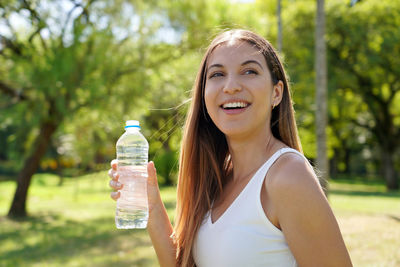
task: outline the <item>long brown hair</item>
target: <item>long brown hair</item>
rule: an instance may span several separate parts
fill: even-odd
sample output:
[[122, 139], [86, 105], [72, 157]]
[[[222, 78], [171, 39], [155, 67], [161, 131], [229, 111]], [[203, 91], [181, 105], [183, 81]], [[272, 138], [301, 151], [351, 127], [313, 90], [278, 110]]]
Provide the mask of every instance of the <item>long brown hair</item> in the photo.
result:
[[227, 42], [241, 41], [249, 43], [264, 55], [274, 84], [281, 80], [284, 85], [283, 96], [280, 104], [273, 109], [271, 119], [271, 129], [274, 136], [290, 147], [302, 152], [301, 146], [298, 136], [287, 78], [282, 64], [272, 45], [262, 37], [252, 32], [245, 30], [230, 30], [220, 34], [212, 41], [203, 58], [196, 79], [192, 93], [192, 99], [185, 123], [181, 149], [177, 193], [177, 214], [174, 234], [177, 247], [177, 266], [195, 266], [192, 251], [195, 237], [205, 215], [211, 208], [212, 203], [221, 193], [232, 165], [229, 155], [228, 145], [225, 136], [214, 124], [207, 112], [204, 100], [204, 94], [206, 79], [206, 70], [208, 58], [215, 48]]

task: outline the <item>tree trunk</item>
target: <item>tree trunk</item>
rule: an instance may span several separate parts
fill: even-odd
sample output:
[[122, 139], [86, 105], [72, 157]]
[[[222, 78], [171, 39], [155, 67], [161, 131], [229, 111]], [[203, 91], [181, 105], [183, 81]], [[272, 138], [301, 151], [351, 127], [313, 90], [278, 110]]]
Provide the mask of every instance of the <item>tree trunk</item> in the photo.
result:
[[344, 158], [345, 168], [344, 173], [349, 174], [351, 170], [350, 169], [350, 161], [351, 153], [350, 149], [346, 148], [344, 150]]
[[17, 182], [17, 186], [12, 203], [10, 209], [8, 213], [8, 217], [23, 217], [27, 216], [26, 205], [27, 196], [32, 176], [37, 170], [39, 166], [41, 158], [43, 157], [47, 149], [49, 142], [50, 144], [51, 137], [55, 131], [58, 125], [55, 123], [50, 121], [46, 121], [41, 124], [40, 132], [35, 141], [36, 146], [29, 157], [25, 161], [24, 165], [18, 176]]
[[330, 160], [330, 176], [333, 177], [337, 177], [339, 172], [338, 169], [338, 165], [340, 161], [340, 153], [339, 149], [334, 149], [334, 152], [333, 156]]
[[385, 149], [383, 146], [381, 149], [382, 169], [383, 175], [386, 182], [386, 186], [388, 190], [398, 190], [399, 188], [399, 184], [396, 175], [395, 169], [394, 167], [393, 154], [389, 149]]
[[277, 0], [277, 12], [278, 30], [278, 37], [277, 48], [280, 53], [282, 52], [283, 46], [282, 35], [283, 37], [282, 28], [281, 9], [281, 0]]
[[327, 116], [327, 77], [326, 54], [326, 45], [324, 36], [325, 34], [325, 23], [324, 0], [318, 0], [317, 3], [316, 26], [315, 36], [316, 44], [316, 51], [315, 49], [316, 57], [315, 63], [316, 79], [316, 125], [317, 147], [317, 157], [316, 162], [317, 168], [320, 172], [320, 183], [327, 195], [328, 190], [329, 166], [326, 148], [326, 138]]

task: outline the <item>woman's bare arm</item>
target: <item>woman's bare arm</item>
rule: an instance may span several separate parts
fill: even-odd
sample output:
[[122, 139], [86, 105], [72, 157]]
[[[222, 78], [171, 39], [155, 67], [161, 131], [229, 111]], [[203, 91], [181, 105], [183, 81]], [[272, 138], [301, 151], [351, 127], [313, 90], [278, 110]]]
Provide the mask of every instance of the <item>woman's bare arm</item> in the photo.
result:
[[274, 175], [268, 189], [271, 199], [276, 210], [276, 214], [278, 219], [278, 223], [299, 266], [330, 266], [341, 267], [352, 266], [351, 260], [343, 239], [335, 217], [332, 211], [315, 174], [301, 156], [291, 153], [282, 156], [276, 163]]
[[165, 207], [161, 199], [158, 187], [156, 172], [156, 170], [152, 161], [148, 166], [149, 183], [148, 185], [150, 190], [153, 186], [153, 189], [151, 192], [155, 195], [152, 196], [152, 204], [149, 203], [149, 219], [147, 229], [149, 234], [158, 258], [161, 267], [167, 267], [176, 267], [176, 246], [172, 239], [173, 228], [170, 221]]

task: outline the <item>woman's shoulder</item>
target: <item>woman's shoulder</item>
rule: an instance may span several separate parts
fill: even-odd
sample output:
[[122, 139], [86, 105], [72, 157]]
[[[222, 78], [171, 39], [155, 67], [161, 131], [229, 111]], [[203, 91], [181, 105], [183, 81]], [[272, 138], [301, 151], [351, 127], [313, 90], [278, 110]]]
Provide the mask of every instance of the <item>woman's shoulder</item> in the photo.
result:
[[[273, 224], [281, 230], [287, 220], [294, 222], [302, 218], [303, 215], [309, 219], [319, 213], [311, 213], [309, 208], [316, 204], [318, 205], [322, 203], [327, 202], [322, 189], [311, 165], [308, 163], [306, 158], [300, 154], [295, 152], [289, 153], [287, 152], [279, 156], [279, 157], [270, 168], [265, 178], [264, 183], [265, 197], [261, 199], [263, 207], [268, 207], [266, 211], [268, 217]], [[325, 209], [328, 207], [325, 204]], [[297, 215], [293, 217], [294, 213]]]
[[323, 192], [317, 177], [312, 167], [304, 156], [294, 152], [288, 152], [281, 155], [271, 167], [267, 175], [266, 184], [267, 190], [274, 194], [274, 191], [278, 195], [282, 195], [282, 190], [286, 196], [286, 194], [296, 193], [297, 194], [302, 193], [306, 194], [312, 191], [320, 193]]

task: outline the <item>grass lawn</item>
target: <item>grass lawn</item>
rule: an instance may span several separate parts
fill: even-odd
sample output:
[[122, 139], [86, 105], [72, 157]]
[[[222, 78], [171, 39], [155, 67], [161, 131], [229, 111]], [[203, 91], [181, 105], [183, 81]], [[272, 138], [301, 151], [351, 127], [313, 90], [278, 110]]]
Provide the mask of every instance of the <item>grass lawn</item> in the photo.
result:
[[[8, 210], [15, 188], [15, 183], [8, 181], [0, 182], [0, 266], [158, 266], [156, 257], [146, 230], [116, 230], [114, 221], [115, 202], [109, 198], [108, 178], [105, 172], [74, 178], [65, 178], [62, 186], [59, 186], [59, 177], [49, 174], [39, 174], [34, 176], [29, 193], [28, 211], [31, 216], [27, 220], [17, 221], [8, 220], [5, 216]], [[369, 184], [353, 183], [343, 181], [332, 181], [330, 185], [331, 191], [329, 198], [341, 228], [347, 246], [350, 252], [354, 266], [400, 266], [400, 192], [386, 193], [383, 184]], [[175, 189], [171, 187], [161, 188], [163, 199], [172, 220], [175, 204]]]
[[384, 185], [375, 183], [363, 184], [359, 182], [355, 183], [349, 183], [349, 181], [336, 181], [330, 183], [331, 193], [329, 199], [338, 220], [346, 245], [349, 250], [354, 266], [376, 266], [383, 267], [400, 266], [400, 192], [386, 192]]

